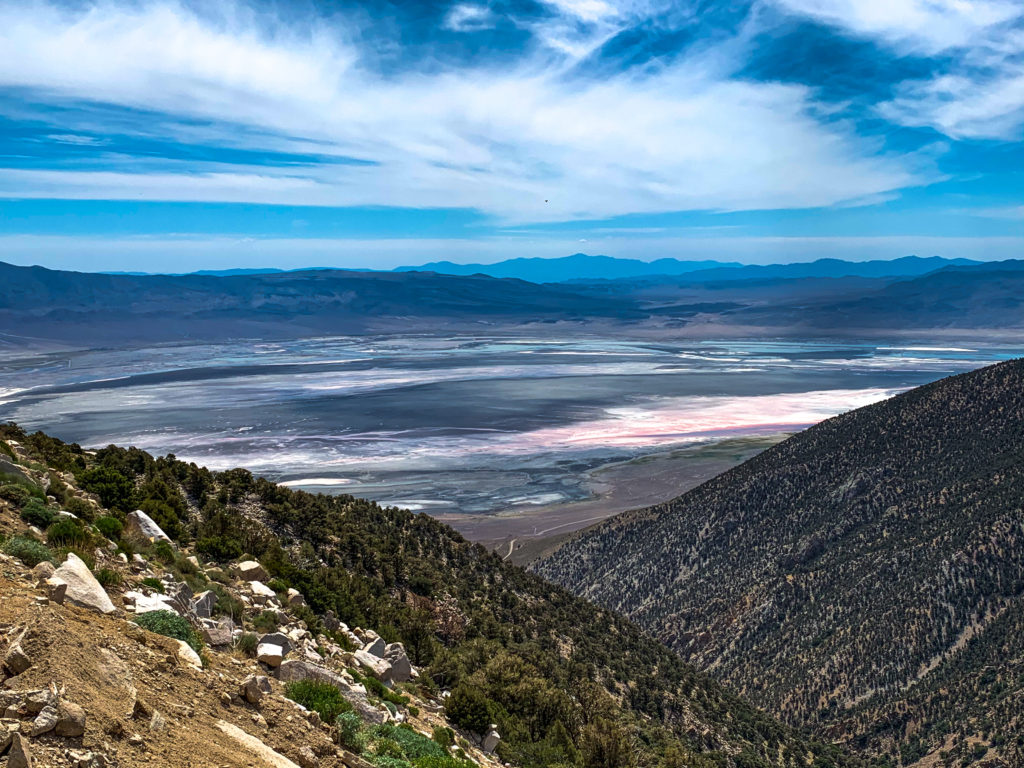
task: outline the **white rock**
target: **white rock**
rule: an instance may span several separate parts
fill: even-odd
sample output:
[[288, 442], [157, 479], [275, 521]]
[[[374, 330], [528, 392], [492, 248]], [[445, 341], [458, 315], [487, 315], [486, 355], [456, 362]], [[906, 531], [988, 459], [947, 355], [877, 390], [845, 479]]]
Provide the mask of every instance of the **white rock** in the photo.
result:
[[169, 536], [144, 512], [139, 510], [127, 514], [124, 534], [126, 539], [133, 542], [143, 544], [151, 544], [157, 541], [163, 541], [173, 545]]
[[198, 654], [185, 642], [181, 640], [175, 640], [178, 644], [178, 658], [195, 668], [201, 670], [202, 668], [202, 661]]
[[284, 649], [279, 645], [268, 643], [262, 643], [257, 646], [257, 660], [271, 667], [275, 668], [280, 666], [284, 658]]
[[113, 613], [116, 609], [103, 587], [99, 584], [84, 562], [75, 553], [69, 553], [66, 560], [55, 572], [54, 576], [64, 581], [67, 585], [65, 600], [70, 603], [106, 614]]
[[258, 580], [249, 581], [249, 587], [254, 596], [268, 598], [276, 597], [274, 591]]
[[180, 612], [175, 605], [173, 599], [165, 595], [157, 593], [149, 595], [135, 591], [129, 591], [124, 594], [123, 598], [127, 606], [131, 607], [132, 611], [137, 615], [154, 611], [167, 610], [180, 615]]

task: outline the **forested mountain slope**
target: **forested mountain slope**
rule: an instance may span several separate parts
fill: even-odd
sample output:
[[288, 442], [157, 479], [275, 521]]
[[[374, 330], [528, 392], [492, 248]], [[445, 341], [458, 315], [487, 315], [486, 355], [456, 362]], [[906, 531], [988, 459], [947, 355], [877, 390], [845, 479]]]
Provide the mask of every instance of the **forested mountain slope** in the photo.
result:
[[600, 604], [631, 617], [697, 665], [789, 722], [810, 725], [835, 738], [852, 738], [859, 746], [901, 754], [908, 763], [924, 754], [946, 752], [946, 764], [987, 754], [1020, 766], [1024, 729], [1024, 631], [1024, 361], [1016, 360], [950, 378], [818, 424], [669, 503], [621, 515], [571, 541], [535, 568], [539, 573]]
[[[251, 557], [258, 559], [276, 589], [296, 588], [309, 604], [306, 622], [317, 625], [329, 610], [350, 626], [372, 626], [388, 641], [401, 641], [421, 673], [419, 686], [435, 695], [449, 688], [461, 704], [448, 715], [457, 723], [485, 728], [493, 721], [503, 736], [497, 753], [504, 762], [526, 768], [614, 768], [647, 767], [752, 768], [772, 766], [861, 766], [835, 747], [816, 742], [750, 706], [614, 613], [592, 605], [516, 567], [426, 515], [385, 508], [347, 496], [323, 496], [288, 490], [239, 470], [215, 473], [170, 457], [154, 458], [140, 450], [111, 447], [93, 453], [38, 433], [30, 436], [12, 424], [0, 428], [0, 451], [46, 478], [51, 525], [82, 527], [75, 540], [97, 537], [99, 514], [121, 517], [138, 506], [180, 543], [187, 543], [204, 559], [225, 563]], [[0, 465], [0, 510], [20, 506], [22, 519], [42, 520], [46, 511], [19, 486], [19, 468], [8, 462]], [[81, 523], [55, 517], [57, 509], [73, 509]], [[83, 500], [82, 491], [103, 508], [102, 514]], [[383, 761], [374, 765], [398, 768], [406, 763]], [[131, 553], [131, 544], [121, 541], [121, 551]]]

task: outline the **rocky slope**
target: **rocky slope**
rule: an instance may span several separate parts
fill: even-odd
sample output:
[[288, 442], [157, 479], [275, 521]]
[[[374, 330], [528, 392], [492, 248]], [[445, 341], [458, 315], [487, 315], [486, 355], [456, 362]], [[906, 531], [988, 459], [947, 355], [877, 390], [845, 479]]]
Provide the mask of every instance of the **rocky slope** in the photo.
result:
[[[0, 613], [5, 729], [18, 733], [7, 766], [27, 750], [39, 765], [244, 765], [406, 768], [471, 768], [476, 765], [619, 767], [858, 765], [862, 762], [773, 720], [691, 668], [628, 622], [525, 573], [427, 517], [344, 497], [315, 496], [278, 487], [239, 470], [216, 474], [176, 460], [113, 447], [95, 453], [10, 425], [0, 428], [0, 552]], [[72, 736], [59, 724], [65, 710], [84, 712], [84, 726]], [[39, 722], [48, 707], [58, 714], [52, 729]]]
[[1024, 695], [1022, 614], [1024, 605], [1024, 361], [1017, 360], [949, 378], [819, 424], [669, 503], [625, 514], [573, 540], [536, 568], [539, 573], [637, 621], [688, 659], [783, 718], [908, 765], [926, 757], [926, 764], [965, 765], [976, 760], [1002, 765], [1022, 765]]

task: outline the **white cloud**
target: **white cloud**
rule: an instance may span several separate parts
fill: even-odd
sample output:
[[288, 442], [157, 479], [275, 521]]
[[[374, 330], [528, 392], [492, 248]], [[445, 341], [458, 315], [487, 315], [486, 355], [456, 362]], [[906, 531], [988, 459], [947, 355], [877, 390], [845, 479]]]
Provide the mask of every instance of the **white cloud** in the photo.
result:
[[858, 35], [886, 40], [891, 43], [909, 47], [916, 52], [928, 54], [974, 45], [978, 39], [1005, 22], [1020, 18], [1022, 14], [1021, 4], [1016, 0], [772, 0], [775, 4], [789, 11], [814, 18], [824, 23], [842, 27]]
[[[165, 200], [222, 200], [327, 205], [381, 204], [420, 207], [474, 207], [508, 221], [540, 221], [605, 217], [624, 213], [698, 209], [791, 208], [838, 204], [889, 192], [934, 178], [928, 159], [879, 155], [879, 146], [859, 138], [851, 125], [822, 122], [813, 108], [813, 92], [798, 85], [729, 81], [685, 61], [639, 77], [626, 73], [600, 81], [582, 79], [544, 58], [501, 69], [424, 69], [383, 78], [362, 63], [358, 31], [339, 19], [331, 24], [289, 25], [235, 8], [216, 18], [203, 17], [177, 4], [96, 5], [83, 12], [42, 5], [0, 4], [0, 85], [21, 86], [73, 99], [91, 99], [193, 119], [231, 122], [281, 136], [318, 142], [318, 151], [367, 159], [374, 165], [321, 165], [307, 169], [202, 167], [201, 172], [97, 172], [0, 170], [0, 195], [24, 197], [59, 196]], [[204, 127], [207, 137], [231, 146], [277, 147], [285, 140], [221, 128]], [[597, 5], [573, 3], [576, 14], [600, 14]]]
[[468, 32], [491, 28], [495, 27], [495, 17], [491, 10], [485, 6], [466, 4], [455, 4], [449, 11], [445, 20], [445, 27], [458, 32]]
[[858, 36], [874, 39], [900, 53], [938, 57], [934, 77], [900, 84], [895, 98], [879, 106], [879, 115], [901, 125], [933, 128], [952, 138], [1019, 139], [1024, 125], [1024, 34], [1024, 2], [1012, 0], [773, 0], [776, 4], [793, 13], [809, 16]]

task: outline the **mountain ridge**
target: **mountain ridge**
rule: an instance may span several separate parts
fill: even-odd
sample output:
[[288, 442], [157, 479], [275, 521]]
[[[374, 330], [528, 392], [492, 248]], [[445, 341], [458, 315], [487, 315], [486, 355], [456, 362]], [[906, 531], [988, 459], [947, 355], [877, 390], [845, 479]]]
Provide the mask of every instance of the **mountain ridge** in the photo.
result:
[[893, 756], [950, 753], [964, 757], [971, 738], [1011, 765], [1020, 765], [1022, 725], [1012, 713], [1024, 700], [1022, 621], [1024, 617], [1024, 515], [1020, 501], [1024, 484], [1024, 360], [1015, 360], [942, 380], [818, 424], [669, 503], [620, 515], [574, 538], [534, 568], [538, 573], [633, 619], [696, 664], [782, 718]]

